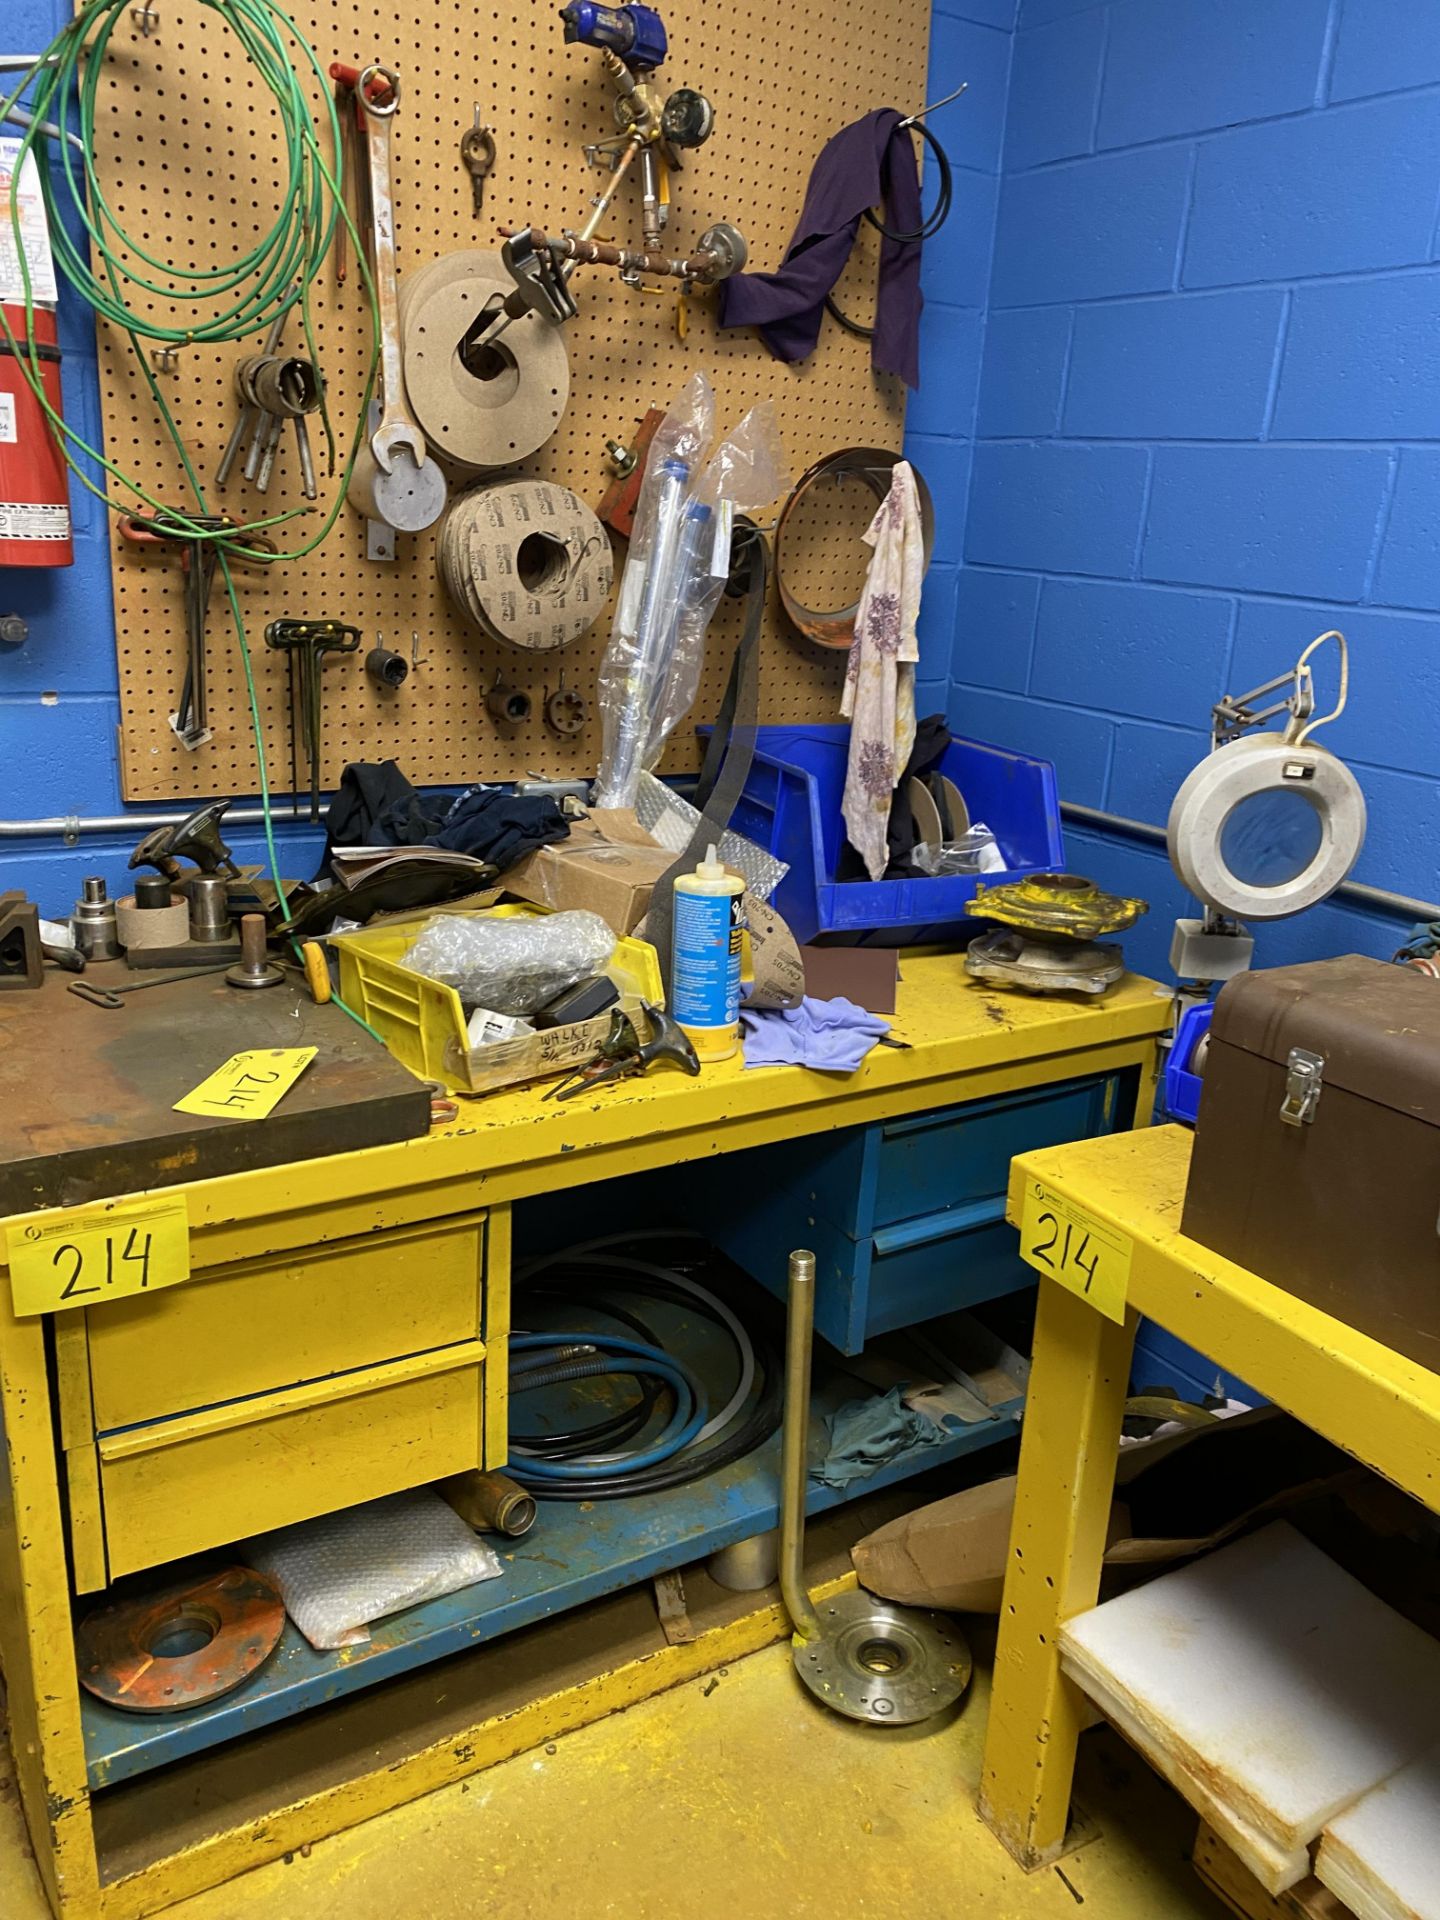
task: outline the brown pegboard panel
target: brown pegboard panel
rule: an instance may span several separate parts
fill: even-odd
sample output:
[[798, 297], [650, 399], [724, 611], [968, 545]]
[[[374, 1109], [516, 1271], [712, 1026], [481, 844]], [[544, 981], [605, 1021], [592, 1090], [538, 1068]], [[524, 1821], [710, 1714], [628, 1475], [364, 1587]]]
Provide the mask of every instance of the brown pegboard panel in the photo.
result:
[[[362, 652], [325, 668], [322, 785], [333, 786], [348, 759], [394, 757], [418, 783], [593, 773], [600, 747], [598, 713], [576, 740], [557, 739], [538, 717], [543, 694], [559, 679], [591, 696], [611, 616], [561, 653], [539, 660], [480, 638], [455, 616], [435, 576], [434, 531], [399, 540], [393, 564], [367, 561], [362, 518], [347, 506], [325, 544], [305, 560], [234, 575], [250, 638], [269, 763], [276, 791], [288, 790], [291, 748], [285, 661], [262, 646], [265, 621], [280, 615], [341, 618], [364, 630]], [[351, 0], [297, 0], [289, 11], [321, 60], [383, 61], [400, 69], [405, 93], [394, 126], [394, 187], [401, 275], [456, 247], [495, 246], [500, 225], [578, 226], [598, 182], [579, 149], [610, 131], [611, 93], [593, 50], [564, 46], [552, 0], [417, 0], [394, 10]], [[673, 180], [670, 235], [678, 251], [723, 217], [746, 232], [754, 268], [775, 267], [798, 215], [812, 160], [831, 133], [876, 106], [919, 107], [926, 73], [929, 0], [895, 0], [878, 29], [870, 0], [828, 0], [823, 10], [755, 4], [725, 8], [661, 0], [672, 46], [661, 88], [696, 85], [716, 103], [716, 133]], [[900, 445], [904, 389], [871, 373], [868, 344], [827, 321], [818, 351], [801, 367], [780, 366], [749, 331], [719, 332], [708, 297], [691, 301], [688, 340], [677, 339], [674, 296], [642, 297], [599, 268], [576, 276], [581, 315], [565, 330], [571, 365], [570, 405], [554, 438], [518, 471], [564, 483], [594, 506], [607, 485], [604, 440], [624, 437], [652, 404], [664, 405], [695, 368], [710, 375], [722, 429], [763, 397], [776, 402], [792, 476], [844, 444]], [[235, 39], [194, 0], [156, 0], [158, 35], [115, 35], [97, 131], [100, 175], [122, 224], [156, 257], [219, 262], [254, 244], [268, 224], [281, 151], [276, 112]], [[125, 798], [137, 800], [255, 792], [257, 776], [240, 658], [220, 586], [212, 602], [208, 637], [211, 743], [188, 754], [169, 731], [185, 657], [179, 556], [124, 547], [112, 528]], [[185, 349], [161, 385], [212, 500], [244, 521], [302, 501], [288, 432], [266, 497], [235, 474], [223, 496], [211, 484], [235, 417], [232, 371], [245, 346]], [[178, 466], [126, 340], [100, 324], [105, 446], [117, 463], [168, 502], [187, 498]], [[762, 645], [762, 714], [772, 723], [836, 718], [843, 661], [793, 637], [772, 603]], [[834, 515], [809, 514], [797, 533], [797, 588], [812, 605], [846, 605], [863, 579], [864, 495], [836, 488]], [[336, 421], [352, 431], [368, 354], [358, 279], [337, 291], [328, 266], [314, 287], [317, 342]], [[499, 147], [479, 221], [457, 146], [477, 104]], [[714, 623], [696, 717], [717, 706], [741, 616], [726, 602]], [[380, 641], [409, 655], [417, 633], [419, 663], [397, 692], [379, 693], [363, 674], [363, 650]], [[499, 675], [534, 695], [535, 719], [517, 731], [503, 730], [484, 713], [484, 694]], [[868, 226], [839, 290], [847, 312], [868, 316], [877, 242]], [[602, 233], [639, 244], [638, 185], [627, 184]], [[683, 730], [666, 765], [695, 765], [693, 739]], [[302, 351], [298, 321], [284, 343]], [[332, 493], [321, 462], [321, 508]]]

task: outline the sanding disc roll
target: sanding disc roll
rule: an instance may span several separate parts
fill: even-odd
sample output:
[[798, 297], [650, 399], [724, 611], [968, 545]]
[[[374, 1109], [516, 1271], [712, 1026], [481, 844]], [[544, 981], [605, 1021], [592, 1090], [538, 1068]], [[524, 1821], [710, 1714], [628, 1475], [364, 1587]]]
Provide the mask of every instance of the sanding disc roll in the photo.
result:
[[496, 253], [468, 250], [442, 256], [401, 281], [400, 303], [406, 390], [410, 405], [436, 454], [472, 472], [513, 466], [543, 446], [560, 423], [569, 395], [568, 356], [561, 329], [533, 312], [511, 321], [492, 344], [480, 344], [487, 319], [515, 287]]
[[562, 647], [584, 635], [605, 610], [612, 581], [612, 555], [607, 534], [593, 511], [570, 490], [550, 482], [519, 480], [476, 487], [453, 501], [441, 525], [437, 554], [440, 576], [453, 603], [484, 633], [524, 651], [545, 652]]

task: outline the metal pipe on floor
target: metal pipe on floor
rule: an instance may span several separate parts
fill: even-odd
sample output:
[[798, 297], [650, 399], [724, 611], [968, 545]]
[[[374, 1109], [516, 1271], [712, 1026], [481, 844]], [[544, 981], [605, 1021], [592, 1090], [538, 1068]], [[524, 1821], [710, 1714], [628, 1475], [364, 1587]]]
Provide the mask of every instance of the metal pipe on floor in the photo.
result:
[[782, 1437], [780, 1579], [783, 1599], [796, 1632], [804, 1642], [820, 1639], [823, 1631], [804, 1578], [805, 1504], [816, 1256], [810, 1250], [795, 1250], [789, 1256], [785, 1407]]
[[[1440, 919], [1440, 905], [1360, 882], [1347, 880], [1336, 889], [1331, 898], [1345, 901], [1369, 911], [1410, 922]], [[1061, 801], [1061, 815], [1075, 824], [1121, 835], [1149, 844], [1164, 846], [1168, 837], [1163, 827], [1074, 802]]]

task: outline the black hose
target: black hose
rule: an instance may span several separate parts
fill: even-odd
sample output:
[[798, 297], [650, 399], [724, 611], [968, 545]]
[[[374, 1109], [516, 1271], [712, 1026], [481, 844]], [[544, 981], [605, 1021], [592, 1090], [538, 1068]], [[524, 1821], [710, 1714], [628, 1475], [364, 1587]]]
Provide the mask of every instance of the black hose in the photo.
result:
[[[936, 159], [939, 175], [939, 189], [935, 208], [916, 230], [908, 231], [891, 229], [867, 207], [864, 214], [866, 221], [886, 238], [900, 244], [919, 244], [936, 234], [948, 218], [953, 206], [953, 170], [945, 150], [937, 138], [921, 120], [915, 120], [910, 125], [929, 146]], [[873, 338], [875, 328], [853, 320], [841, 310], [833, 295], [826, 295], [825, 309], [843, 329], [861, 338]]]

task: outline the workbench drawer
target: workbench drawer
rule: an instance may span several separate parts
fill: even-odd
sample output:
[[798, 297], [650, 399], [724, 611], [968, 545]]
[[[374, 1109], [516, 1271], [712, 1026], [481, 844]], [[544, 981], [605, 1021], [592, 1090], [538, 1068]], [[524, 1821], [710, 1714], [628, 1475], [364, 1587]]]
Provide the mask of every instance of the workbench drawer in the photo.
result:
[[1013, 1291], [1034, 1282], [1003, 1219], [1010, 1158], [1024, 1151], [1106, 1133], [1132, 1119], [1123, 1074], [1103, 1074], [1068, 1080], [741, 1154], [721, 1156], [695, 1171], [695, 1225], [766, 1287], [784, 1297], [788, 1250], [807, 1245], [817, 1253], [816, 1328], [842, 1352], [858, 1353], [870, 1337]]
[[474, 1339], [409, 1359], [107, 1435], [67, 1454], [76, 1583], [81, 1592], [97, 1589], [122, 1575], [487, 1464], [484, 1447], [485, 1348]]
[[99, 1435], [353, 1372], [481, 1337], [483, 1326], [487, 1215], [479, 1211], [199, 1270], [184, 1284], [55, 1317], [63, 1440], [67, 1448], [84, 1445]]

